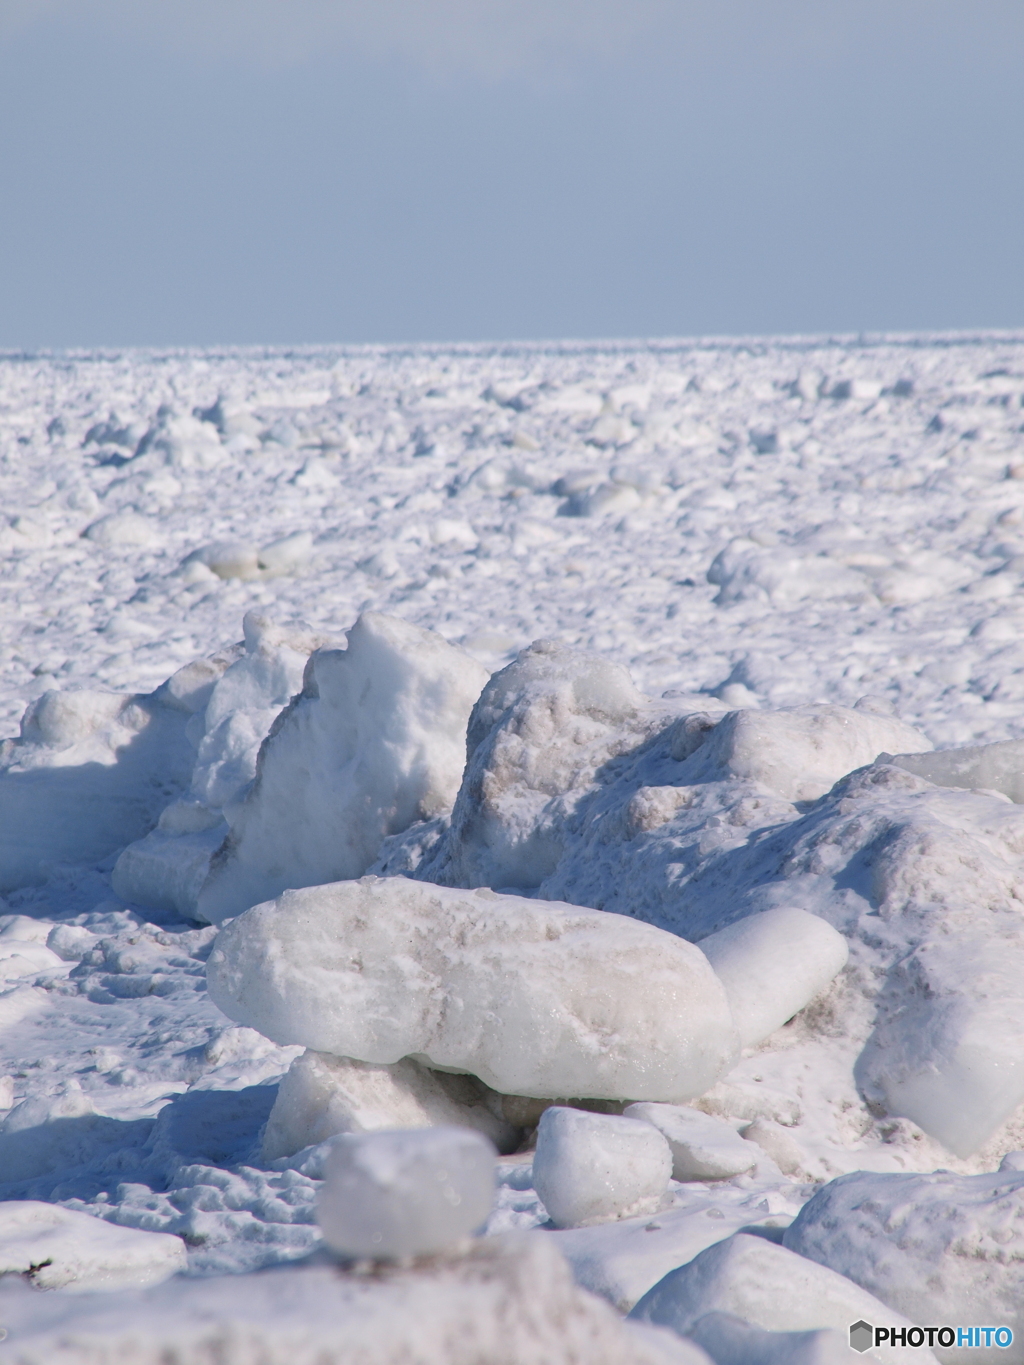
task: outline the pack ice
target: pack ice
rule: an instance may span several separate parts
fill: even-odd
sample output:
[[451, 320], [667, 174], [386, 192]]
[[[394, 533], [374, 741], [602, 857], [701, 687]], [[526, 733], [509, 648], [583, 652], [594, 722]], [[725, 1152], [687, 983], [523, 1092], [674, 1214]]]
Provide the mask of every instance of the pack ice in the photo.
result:
[[[1021, 338], [999, 337], [328, 350], [9, 357], [0, 362], [0, 552], [7, 609], [0, 626], [0, 1032], [0, 1207], [8, 1209], [0, 1359], [279, 1357], [365, 1353], [516, 1360], [682, 1359], [736, 1365], [829, 1358], [850, 1317], [1018, 1320], [1018, 1152], [1024, 1145], [1024, 937], [1021, 932], [1024, 477]], [[341, 1168], [337, 1247], [394, 1253], [447, 1244], [431, 1259], [359, 1275], [324, 1265], [331, 1183]], [[670, 1327], [626, 1327], [571, 1286], [559, 1247], [578, 1282], [624, 1313], [641, 1300]], [[487, 1160], [450, 1176], [467, 1131]], [[187, 1263], [189, 1277], [131, 1292], [109, 1286], [151, 1282]], [[392, 1148], [393, 1161], [346, 1162], [341, 1154]], [[408, 1176], [433, 1196], [414, 1218]], [[487, 1235], [457, 1249], [471, 1214]]]

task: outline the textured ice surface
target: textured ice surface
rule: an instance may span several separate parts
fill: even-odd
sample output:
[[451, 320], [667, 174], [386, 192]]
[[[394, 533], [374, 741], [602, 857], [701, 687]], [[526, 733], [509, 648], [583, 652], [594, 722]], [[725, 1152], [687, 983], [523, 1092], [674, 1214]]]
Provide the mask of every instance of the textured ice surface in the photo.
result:
[[501, 1152], [515, 1149], [521, 1131], [502, 1118], [499, 1097], [472, 1076], [436, 1072], [408, 1058], [391, 1065], [373, 1065], [309, 1050], [296, 1059], [282, 1079], [263, 1137], [261, 1158], [269, 1163], [319, 1143], [336, 1134], [392, 1128], [413, 1128], [458, 1124], [486, 1134]]
[[238, 917], [222, 930], [208, 962], [210, 996], [228, 1015], [276, 1040], [378, 1064], [415, 1056], [439, 1067], [470, 1072], [502, 1093], [551, 1097], [686, 1099], [707, 1089], [736, 1058], [736, 1037], [723, 988], [700, 950], [678, 938], [621, 917], [481, 890], [465, 893], [401, 878], [368, 878], [289, 892]]
[[312, 656], [302, 692], [276, 722], [260, 753], [257, 781], [229, 818], [231, 834], [198, 898], [198, 914], [214, 923], [293, 887], [359, 877], [373, 861], [383, 837], [401, 832], [412, 823], [448, 813], [454, 800], [465, 760], [465, 731], [469, 713], [488, 675], [476, 660], [447, 643], [440, 635], [378, 613], [367, 613], [351, 628], [346, 650], [319, 650]]
[[[633, 680], [607, 718], [557, 678], [518, 714], [537, 729], [502, 741], [512, 785], [492, 793], [504, 864], [532, 876], [520, 849], [541, 831], [540, 895], [645, 919], [696, 940], [769, 907], [795, 906], [828, 921], [848, 939], [851, 960], [835, 982], [694, 1104], [740, 1128], [761, 1118], [782, 1124], [806, 1158], [783, 1206], [794, 1213], [815, 1181], [853, 1170], [990, 1172], [1024, 1141], [1024, 1115], [999, 1055], [959, 1047], [976, 1035], [1012, 1051], [1020, 1031], [1022, 811], [995, 792], [997, 773], [957, 772], [958, 790], [898, 767], [873, 765], [800, 808], [759, 780], [701, 766], [700, 744], [729, 710], [756, 716], [822, 704], [901, 721], [927, 738], [882, 745], [895, 754], [1016, 742], [1024, 735], [1024, 433], [1024, 339], [981, 336], [437, 348], [426, 347], [12, 356], [0, 361], [0, 552], [6, 606], [0, 625], [0, 720], [8, 737], [0, 786], [4, 850], [26, 873], [10, 881], [0, 917], [34, 920], [61, 965], [11, 950], [0, 1000], [0, 1115], [29, 1099], [41, 1121], [0, 1136], [0, 1154], [39, 1173], [0, 1183], [3, 1197], [52, 1200], [115, 1224], [180, 1234], [194, 1274], [240, 1271], [302, 1256], [314, 1245], [318, 1150], [291, 1158], [302, 1169], [260, 1170], [260, 1132], [297, 1047], [278, 1047], [225, 1019], [205, 995], [204, 960], [212, 935], [178, 920], [228, 823], [190, 788], [203, 744], [202, 778], [240, 793], [311, 649], [342, 640], [361, 613], [380, 612], [433, 631], [498, 672], [534, 639], [595, 660], [584, 672]], [[660, 1230], [639, 1221], [547, 1235], [591, 1248], [573, 1263], [616, 1295], [677, 1265], [777, 1197], [745, 1177], [695, 1188]], [[238, 700], [207, 736], [204, 713], [219, 678], [244, 656], [294, 651], [281, 688]], [[15, 740], [27, 706], [55, 692], [30, 725], [53, 738], [100, 693], [133, 724], [137, 696], [150, 718], [141, 732], [114, 720], [64, 749]], [[111, 893], [112, 860], [160, 820], [144, 896]], [[443, 816], [383, 841], [393, 871], [416, 872], [445, 838]], [[509, 1174], [493, 1217], [538, 1222], [538, 1200]], [[965, 1077], [987, 1072], [973, 1133], [962, 1132]], [[917, 1125], [916, 1114], [945, 1139], [976, 1149], [962, 1158]], [[939, 1078], [922, 1097], [900, 1079]], [[565, 730], [543, 721], [557, 701]]]
[[757, 1155], [729, 1124], [686, 1106], [642, 1102], [627, 1106], [623, 1115], [648, 1123], [657, 1129], [667, 1141], [672, 1155], [672, 1175], [677, 1181], [726, 1179], [747, 1172], [756, 1164]]
[[982, 1323], [1013, 1328], [1013, 1348], [949, 1352], [950, 1358], [1015, 1361], [1023, 1358], [1020, 1340], [1024, 1327], [1024, 1172], [1011, 1169], [967, 1178], [943, 1171], [922, 1175], [852, 1173], [827, 1184], [807, 1204], [785, 1234], [785, 1246], [852, 1279], [891, 1307], [918, 1322]]
[[[846, 1277], [793, 1253], [760, 1236], [739, 1233], [708, 1248], [686, 1264], [669, 1273], [640, 1300], [630, 1314], [632, 1319], [670, 1327], [682, 1335], [707, 1312], [726, 1312], [765, 1330], [788, 1332], [833, 1328], [846, 1333], [851, 1323], [864, 1319], [872, 1323], [907, 1325], [909, 1321]], [[885, 1362], [935, 1361], [928, 1348], [878, 1346], [873, 1353]]]
[[483, 1359], [490, 1365], [709, 1365], [700, 1348], [665, 1333], [622, 1322], [607, 1305], [574, 1287], [564, 1262], [546, 1238], [486, 1238], [465, 1255], [406, 1270], [396, 1268], [371, 1276], [345, 1275], [332, 1266], [276, 1270], [256, 1276], [174, 1281], [146, 1292], [67, 1299], [33, 1294], [18, 1283], [0, 1285], [0, 1313], [9, 1333], [0, 1346], [1, 1365], [103, 1365], [114, 1357], [120, 1365], [163, 1365], [170, 1360], [206, 1365], [343, 1365], [355, 1360], [371, 1365], [476, 1365]]
[[68, 1289], [81, 1292], [142, 1287], [160, 1282], [187, 1268], [185, 1245], [178, 1237], [115, 1226], [90, 1216], [38, 1201], [4, 1201], [0, 1203], [0, 1275], [23, 1274], [39, 1289]]
[[539, 1122], [533, 1168], [533, 1183], [556, 1228], [581, 1227], [656, 1210], [666, 1190], [672, 1173], [672, 1154], [663, 1136], [650, 1125], [619, 1116], [590, 1113], [557, 1105], [544, 1111]]
[[392, 1259], [433, 1254], [455, 1247], [485, 1223], [494, 1203], [496, 1149], [482, 1134], [450, 1126], [430, 1127], [339, 1136], [324, 1164], [324, 1182], [317, 1197], [317, 1221], [330, 1248], [346, 1258]]
[[701, 940], [700, 946], [723, 983], [743, 1047], [749, 1047], [762, 1042], [826, 988], [847, 963], [849, 953], [845, 938], [824, 920], [792, 907], [779, 907], [745, 918]]

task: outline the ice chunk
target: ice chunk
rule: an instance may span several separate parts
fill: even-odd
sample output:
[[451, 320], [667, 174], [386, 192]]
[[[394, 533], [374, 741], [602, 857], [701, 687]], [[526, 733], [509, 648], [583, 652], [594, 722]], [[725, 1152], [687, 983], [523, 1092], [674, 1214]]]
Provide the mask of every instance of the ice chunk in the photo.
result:
[[699, 945], [722, 980], [744, 1048], [761, 1042], [802, 1009], [840, 973], [849, 958], [846, 939], [822, 918], [796, 908], [779, 907], [751, 915], [701, 940]]
[[857, 1078], [864, 1092], [890, 1114], [906, 1116], [960, 1157], [972, 1155], [1024, 1099], [1024, 1062], [1020, 1043], [1024, 1032], [1024, 993], [1021, 988], [1024, 949], [1021, 945], [1018, 913], [1013, 914], [1011, 924], [1000, 924], [995, 915], [968, 939], [934, 929], [928, 940], [893, 966], [876, 1027], [857, 1063]]
[[144, 548], [155, 546], [161, 542], [159, 531], [150, 519], [132, 511], [123, 511], [105, 516], [92, 523], [83, 534], [87, 539], [105, 547], [121, 547]]
[[806, 1164], [806, 1155], [796, 1141], [784, 1128], [768, 1119], [759, 1118], [742, 1130], [742, 1139], [755, 1144], [772, 1159], [785, 1175], [796, 1176]]
[[[629, 1317], [671, 1328], [684, 1336], [707, 1312], [727, 1312], [763, 1329], [790, 1333], [833, 1327], [844, 1333], [858, 1320], [897, 1326], [912, 1325], [875, 1297], [845, 1277], [758, 1236], [740, 1233], [712, 1246], [667, 1275], [638, 1302]], [[883, 1361], [935, 1365], [935, 1356], [926, 1348], [879, 1346], [874, 1354]]]
[[596, 1114], [559, 1106], [547, 1108], [540, 1119], [533, 1168], [533, 1184], [555, 1226], [562, 1228], [581, 1227], [656, 1210], [672, 1176], [672, 1154], [663, 1136], [651, 1125], [619, 1116]]
[[309, 532], [297, 532], [272, 542], [260, 549], [257, 560], [259, 569], [267, 576], [292, 574], [305, 565], [313, 551], [313, 535]]
[[879, 761], [892, 763], [938, 786], [999, 791], [1018, 804], [1024, 803], [1024, 740], [1009, 740], [981, 746], [973, 746], [922, 753], [879, 754]]
[[186, 1269], [187, 1259], [184, 1244], [177, 1236], [122, 1227], [53, 1204], [33, 1201], [0, 1201], [0, 1275], [26, 1274], [39, 1289], [65, 1289], [81, 1292], [135, 1288], [156, 1284]]
[[339, 1139], [325, 1162], [325, 1179], [317, 1200], [317, 1220], [330, 1247], [341, 1255], [353, 1258], [390, 1259], [436, 1253], [454, 1246], [484, 1224], [494, 1203], [496, 1150], [481, 1134], [455, 1126], [348, 1135]]
[[724, 716], [687, 764], [684, 781], [714, 781], [727, 774], [757, 781], [791, 801], [809, 801], [821, 797], [843, 776], [874, 761], [880, 752], [929, 748], [927, 738], [896, 718], [828, 704], [817, 704], [770, 711], [739, 710]]
[[437, 1067], [470, 1072], [501, 1093], [548, 1098], [562, 1096], [682, 1100], [703, 1092], [734, 1062], [736, 1039], [723, 987], [699, 949], [674, 935], [625, 917], [480, 890], [458, 891], [401, 878], [367, 878], [289, 892], [238, 917], [220, 932], [208, 963], [209, 993], [226, 1014], [274, 1039], [381, 1065], [413, 1054]]
[[776, 1332], [763, 1330], [740, 1318], [728, 1313], [714, 1312], [705, 1315], [690, 1327], [688, 1337], [707, 1352], [716, 1365], [849, 1365], [852, 1359], [848, 1335], [836, 1329], [823, 1329], [800, 1332]]
[[646, 700], [634, 687], [627, 670], [603, 658], [578, 651], [553, 640], [539, 640], [520, 653], [515, 661], [490, 679], [474, 708], [468, 725], [466, 769], [448, 833], [417, 875], [450, 885], [535, 888], [555, 869], [565, 836], [565, 820], [601, 765], [636, 744], [645, 729], [638, 715]]
[[0, 1284], [0, 1315], [19, 1358], [49, 1365], [83, 1365], [83, 1361], [116, 1360], [119, 1365], [153, 1365], [157, 1362], [258, 1362], [262, 1365], [352, 1365], [408, 1365], [581, 1365], [710, 1365], [701, 1349], [661, 1330], [623, 1322], [607, 1305], [577, 1288], [549, 1236], [535, 1235], [480, 1239], [465, 1255], [437, 1258], [413, 1268], [379, 1267], [373, 1276], [341, 1274], [334, 1265], [271, 1269], [259, 1274], [176, 1279], [141, 1293], [93, 1295], [62, 1302], [54, 1296], [26, 1292], [20, 1282]]
[[[815, 1194], [785, 1233], [785, 1246], [849, 1278], [896, 1310], [922, 1323], [986, 1323], [1011, 1327], [1016, 1342], [1024, 1330], [1024, 1299], [1021, 1289], [1024, 1266], [1024, 1171], [1010, 1169], [967, 1177], [943, 1170], [928, 1174], [878, 1174], [860, 1171], [834, 1179]], [[1013, 1353], [993, 1348], [990, 1352], [970, 1350], [971, 1359], [1005, 1359]]]
[[[260, 751], [258, 779], [243, 804], [231, 814], [232, 836], [223, 858], [215, 865], [199, 899], [199, 912], [214, 924], [287, 888], [359, 877], [372, 862], [383, 838], [447, 811], [454, 800], [464, 765], [465, 728], [472, 706], [489, 674], [480, 664], [436, 634], [380, 613], [365, 613], [349, 633], [347, 650], [318, 650], [308, 665], [305, 688], [275, 725]], [[214, 706], [227, 674], [210, 699]]]
[[714, 602], [722, 606], [745, 601], [769, 601], [777, 606], [786, 607], [809, 599], [864, 598], [868, 592], [868, 583], [860, 573], [828, 557], [807, 555], [783, 546], [763, 547], [749, 539], [739, 537], [717, 555], [707, 572], [707, 580], [720, 588]]
[[759, 1194], [741, 1202], [722, 1201], [721, 1206], [710, 1206], [705, 1200], [658, 1212], [654, 1219], [644, 1216], [548, 1234], [571, 1264], [576, 1283], [610, 1302], [619, 1312], [626, 1313], [668, 1273], [733, 1233], [760, 1225], [766, 1229], [766, 1235], [777, 1237], [790, 1217], [768, 1215], [763, 1208], [764, 1201]]
[[215, 824], [199, 832], [181, 832], [158, 828], [123, 851], [114, 867], [111, 880], [114, 892], [125, 900], [154, 910], [174, 912], [186, 918], [194, 916], [199, 894], [209, 874], [212, 857], [223, 844], [229, 828], [219, 816], [215, 816]]
[[[262, 1160], [270, 1163], [340, 1133], [356, 1133], [392, 1128], [407, 1129], [446, 1125], [463, 1126], [481, 1131], [502, 1151], [514, 1150], [520, 1131], [500, 1117], [500, 1098], [473, 1077], [436, 1072], [409, 1059], [380, 1067], [309, 1050], [294, 1060], [282, 1081], [263, 1137]], [[496, 1104], [494, 1113], [486, 1104], [489, 1098]]]
[[641, 1102], [627, 1106], [623, 1115], [651, 1124], [666, 1138], [671, 1151], [673, 1164], [672, 1175], [677, 1181], [727, 1179], [749, 1170], [756, 1164], [757, 1156], [729, 1124], [686, 1106]]

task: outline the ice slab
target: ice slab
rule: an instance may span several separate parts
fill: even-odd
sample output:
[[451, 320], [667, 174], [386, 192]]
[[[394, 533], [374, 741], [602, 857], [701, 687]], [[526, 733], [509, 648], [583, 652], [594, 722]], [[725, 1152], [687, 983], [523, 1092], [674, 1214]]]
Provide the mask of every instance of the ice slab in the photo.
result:
[[232, 835], [198, 898], [198, 912], [214, 924], [286, 889], [360, 876], [372, 862], [383, 838], [450, 810], [463, 772], [467, 719], [489, 673], [478, 662], [434, 633], [389, 616], [369, 611], [348, 632], [347, 649], [320, 649], [311, 656], [302, 692], [277, 719], [260, 750], [257, 779], [241, 804], [228, 812]]
[[970, 746], [923, 753], [880, 754], [878, 760], [896, 765], [938, 786], [999, 791], [1016, 804], [1024, 803], [1024, 740], [1017, 739], [977, 746]]
[[[732, 1314], [764, 1330], [799, 1332], [831, 1327], [845, 1333], [851, 1324], [862, 1318], [869, 1322], [902, 1326], [911, 1325], [878, 1299], [848, 1279], [763, 1238], [741, 1232], [705, 1250], [688, 1263], [669, 1273], [636, 1304], [629, 1317], [671, 1328], [685, 1336], [702, 1316], [712, 1311]], [[879, 1346], [874, 1353], [880, 1360], [908, 1365], [913, 1361], [935, 1365], [935, 1356], [926, 1348]]]
[[812, 801], [824, 795], [843, 776], [874, 761], [880, 752], [912, 748], [920, 752], [930, 747], [926, 736], [894, 717], [830, 704], [813, 704], [770, 711], [740, 710], [731, 712], [718, 723], [689, 760], [684, 771], [686, 781], [713, 781], [725, 774], [757, 781], [790, 801]]
[[500, 1117], [500, 1097], [473, 1077], [436, 1072], [407, 1058], [391, 1065], [376, 1066], [309, 1050], [293, 1061], [282, 1081], [263, 1137], [262, 1158], [268, 1164], [340, 1133], [358, 1133], [385, 1129], [459, 1125], [483, 1132], [501, 1152], [513, 1151], [522, 1131]]
[[660, 1132], [668, 1143], [672, 1156], [672, 1177], [678, 1181], [727, 1179], [750, 1170], [757, 1163], [757, 1152], [728, 1124], [695, 1109], [676, 1105], [643, 1102], [629, 1105], [623, 1115], [651, 1124]]
[[845, 967], [849, 953], [846, 939], [822, 918], [792, 907], [779, 907], [751, 915], [699, 941], [700, 946], [724, 984], [743, 1047], [754, 1046], [764, 1040], [807, 1005]]
[[582, 1227], [656, 1210], [672, 1176], [672, 1154], [664, 1137], [651, 1125], [619, 1116], [595, 1114], [556, 1105], [544, 1111], [539, 1122], [533, 1168], [533, 1185], [556, 1228]]
[[626, 1313], [672, 1270], [696, 1257], [702, 1251], [743, 1229], [759, 1226], [765, 1228], [766, 1234], [778, 1238], [790, 1215], [772, 1216], [756, 1206], [764, 1204], [760, 1191], [753, 1198], [692, 1201], [686, 1206], [636, 1218], [549, 1234], [569, 1262], [577, 1283], [610, 1302], [620, 1313]]
[[483, 1135], [461, 1127], [439, 1127], [346, 1135], [339, 1138], [324, 1162], [324, 1183], [317, 1196], [317, 1220], [329, 1246], [340, 1255], [356, 1259], [390, 1259], [435, 1254], [455, 1246], [483, 1225], [492, 1209], [495, 1189], [495, 1148]]
[[708, 1357], [695, 1345], [621, 1321], [607, 1305], [575, 1287], [565, 1264], [547, 1237], [521, 1236], [483, 1239], [465, 1256], [439, 1259], [412, 1269], [390, 1268], [371, 1276], [346, 1275], [333, 1265], [278, 1269], [251, 1275], [173, 1281], [148, 1291], [69, 1299], [27, 1291], [21, 1283], [0, 1285], [0, 1315], [9, 1335], [0, 1345], [0, 1365], [96, 1365], [115, 1358], [119, 1365], [161, 1365], [171, 1359], [192, 1365], [315, 1365], [406, 1365], [480, 1365], [579, 1365], [708, 1365]]
[[291, 891], [238, 917], [220, 932], [207, 965], [210, 996], [228, 1015], [273, 1039], [380, 1065], [412, 1055], [437, 1067], [470, 1072], [501, 1093], [530, 1096], [682, 1100], [703, 1092], [733, 1063], [737, 1042], [723, 986], [698, 948], [673, 935], [625, 917], [481, 890], [461, 891], [408, 880], [368, 878]]
[[15, 1200], [0, 1202], [0, 1276], [8, 1274], [26, 1275], [39, 1289], [60, 1289], [78, 1292], [115, 1290], [154, 1285], [186, 1269], [187, 1260], [184, 1242], [176, 1236], [120, 1226], [49, 1203]]
[[[815, 1194], [785, 1233], [785, 1246], [848, 1277], [897, 1311], [921, 1323], [985, 1323], [1014, 1330], [1014, 1349], [963, 1349], [958, 1355], [966, 1360], [1020, 1359], [1024, 1322], [1024, 1171], [1008, 1168], [989, 1174], [962, 1177], [947, 1171], [919, 1174], [855, 1172], [832, 1181]], [[956, 1349], [942, 1355], [958, 1359]]]

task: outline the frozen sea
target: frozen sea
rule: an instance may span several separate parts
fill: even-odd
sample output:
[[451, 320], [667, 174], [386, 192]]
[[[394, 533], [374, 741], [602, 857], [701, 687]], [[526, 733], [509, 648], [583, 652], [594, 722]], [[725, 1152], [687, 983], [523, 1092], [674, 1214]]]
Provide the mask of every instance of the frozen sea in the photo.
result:
[[[0, 357], [0, 738], [17, 739], [25, 709], [49, 692], [149, 693], [184, 664], [237, 644], [246, 612], [309, 626], [314, 637], [340, 640], [363, 611], [382, 611], [439, 633], [494, 673], [534, 639], [553, 638], [623, 665], [648, 698], [759, 710], [876, 698], [940, 749], [1024, 738], [1024, 333], [586, 343], [46, 353]], [[318, 1166], [260, 1168], [257, 1144], [282, 1074], [301, 1049], [277, 1046], [226, 1019], [205, 996], [205, 962], [216, 930], [125, 902], [110, 887], [117, 850], [99, 859], [24, 858], [10, 820], [0, 834], [4, 879], [0, 917], [0, 1200], [44, 1200], [124, 1226], [182, 1236], [193, 1276], [252, 1270], [304, 1257], [319, 1240], [312, 1212]], [[767, 1213], [788, 1221], [821, 1182], [848, 1169], [991, 1171], [1014, 1140], [971, 1164], [952, 1156], [904, 1119], [886, 1125], [856, 1097], [841, 1023], [825, 1043], [803, 1040], [741, 1064], [742, 1079], [804, 1096], [803, 1168], [790, 1180], [775, 1171], [728, 1188], [673, 1186], [678, 1216], [726, 1218], [726, 1233]], [[528, 1160], [506, 1161], [493, 1230], [540, 1225], [546, 1216], [529, 1184]]]

